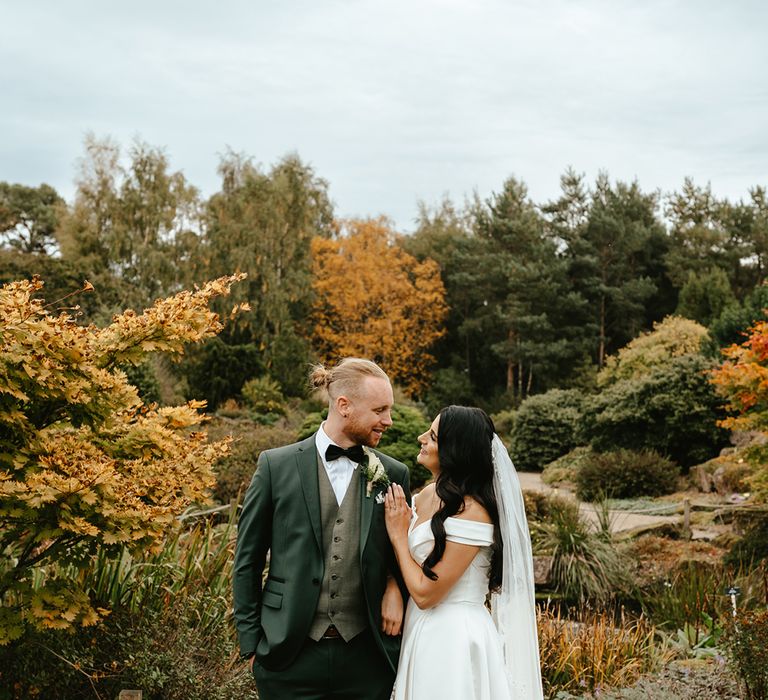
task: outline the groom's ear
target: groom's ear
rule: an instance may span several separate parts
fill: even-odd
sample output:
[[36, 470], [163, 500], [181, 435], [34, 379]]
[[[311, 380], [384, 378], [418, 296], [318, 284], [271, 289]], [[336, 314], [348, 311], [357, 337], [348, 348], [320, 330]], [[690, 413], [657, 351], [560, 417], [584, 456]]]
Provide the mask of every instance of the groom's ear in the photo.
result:
[[344, 395], [339, 395], [335, 401], [334, 404], [336, 410], [342, 417], [346, 418], [351, 410], [351, 403], [349, 399]]

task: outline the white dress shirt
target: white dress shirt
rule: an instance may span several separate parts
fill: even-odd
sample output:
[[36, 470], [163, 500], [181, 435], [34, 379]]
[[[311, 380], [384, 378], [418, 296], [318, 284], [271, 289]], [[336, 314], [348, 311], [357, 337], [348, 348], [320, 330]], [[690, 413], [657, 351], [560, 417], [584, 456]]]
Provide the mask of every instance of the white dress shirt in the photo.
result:
[[326, 461], [325, 454], [327, 447], [332, 444], [337, 445], [328, 436], [325, 432], [323, 423], [318, 430], [316, 434], [316, 446], [321, 459], [323, 463], [338, 504], [342, 502], [352, 478], [358, 466], [356, 462], [346, 457], [341, 457], [330, 462]]

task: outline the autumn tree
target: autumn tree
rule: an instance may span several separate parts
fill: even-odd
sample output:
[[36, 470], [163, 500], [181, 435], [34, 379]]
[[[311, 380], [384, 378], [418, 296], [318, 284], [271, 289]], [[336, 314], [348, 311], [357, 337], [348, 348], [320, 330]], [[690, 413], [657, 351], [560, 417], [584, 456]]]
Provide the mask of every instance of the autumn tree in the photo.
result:
[[[721, 366], [712, 372], [712, 381], [721, 397], [725, 400], [725, 408], [730, 415], [719, 423], [725, 428], [735, 431], [754, 431], [768, 435], [768, 321], [760, 320], [749, 329], [748, 336], [742, 343], [729, 346], [722, 351], [725, 358]], [[768, 499], [768, 450], [765, 444], [752, 446], [746, 454], [755, 465], [755, 471], [751, 478], [753, 488], [763, 500]]]
[[362, 356], [376, 361], [410, 394], [417, 395], [425, 389], [433, 359], [429, 349], [444, 332], [443, 324], [447, 311], [444, 288], [437, 264], [429, 259], [419, 262], [395, 243], [395, 234], [389, 221], [381, 218], [373, 220], [352, 220], [344, 223], [342, 235], [335, 239], [316, 238], [312, 241], [314, 305], [312, 311], [313, 330], [312, 339], [316, 351], [323, 360], [332, 362], [344, 356]]
[[161, 408], [143, 405], [120, 366], [139, 363], [149, 352], [181, 353], [187, 343], [198, 342], [219, 332], [222, 323], [208, 307], [212, 297], [227, 295], [236, 276], [214, 281], [195, 291], [158, 301], [141, 315], [128, 310], [103, 329], [78, 325], [67, 312], [51, 313], [34, 295], [43, 284], [38, 280], [9, 283], [0, 288], [0, 600], [0, 645], [19, 637], [27, 624], [45, 629], [94, 624], [106, 611], [94, 609], [86, 591], [77, 586], [76, 577], [96, 550], [107, 553], [124, 547], [133, 552], [153, 548], [175, 522], [175, 517], [192, 503], [204, 501], [213, 482], [212, 463], [227, 451], [226, 443], [211, 444], [194, 427], [201, 422], [200, 403]]

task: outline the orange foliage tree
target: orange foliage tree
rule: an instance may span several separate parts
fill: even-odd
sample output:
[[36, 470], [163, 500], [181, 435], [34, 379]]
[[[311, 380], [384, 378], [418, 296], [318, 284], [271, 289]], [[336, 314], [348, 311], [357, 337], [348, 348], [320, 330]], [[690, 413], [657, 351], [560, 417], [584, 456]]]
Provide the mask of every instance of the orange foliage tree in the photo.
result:
[[428, 349], [444, 334], [443, 322], [447, 313], [444, 288], [437, 263], [429, 259], [419, 262], [395, 243], [395, 234], [389, 221], [383, 218], [342, 222], [342, 236], [334, 240], [315, 238], [312, 243], [314, 300], [312, 315], [314, 348], [324, 361], [332, 362], [343, 356], [359, 356], [375, 360], [412, 396], [426, 388], [429, 369], [434, 360]]
[[[712, 380], [721, 396], [726, 399], [726, 408], [732, 415], [720, 422], [722, 426], [732, 430], [759, 431], [768, 434], [768, 321], [759, 321], [749, 330], [747, 338], [743, 343], [733, 345], [723, 350], [725, 359], [722, 365], [712, 373]], [[750, 479], [754, 491], [764, 498], [768, 498], [768, 445], [758, 445], [751, 448], [747, 455], [757, 468]]]

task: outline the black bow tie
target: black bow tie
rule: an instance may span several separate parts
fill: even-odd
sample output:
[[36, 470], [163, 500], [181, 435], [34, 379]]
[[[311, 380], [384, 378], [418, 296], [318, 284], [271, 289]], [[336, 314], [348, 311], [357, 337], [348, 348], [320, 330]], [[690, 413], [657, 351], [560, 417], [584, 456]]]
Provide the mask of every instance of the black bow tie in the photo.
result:
[[347, 449], [342, 448], [331, 443], [327, 448], [325, 454], [325, 459], [329, 462], [340, 458], [345, 457], [359, 464], [363, 462], [365, 458], [365, 455], [362, 446], [358, 445], [353, 446]]

